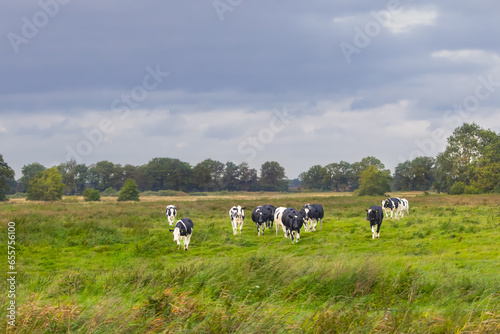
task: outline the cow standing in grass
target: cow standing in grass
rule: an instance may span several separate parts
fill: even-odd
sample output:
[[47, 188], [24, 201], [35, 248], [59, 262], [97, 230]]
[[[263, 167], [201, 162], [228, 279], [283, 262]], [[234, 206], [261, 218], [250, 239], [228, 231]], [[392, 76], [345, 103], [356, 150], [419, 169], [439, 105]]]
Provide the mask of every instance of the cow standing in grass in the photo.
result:
[[182, 242], [184, 246], [184, 250], [187, 252], [194, 225], [193, 221], [189, 218], [183, 218], [176, 222], [175, 229], [171, 229], [168, 231], [173, 232], [174, 242], [177, 242], [178, 248], [180, 247], [180, 243]]
[[258, 235], [264, 234], [265, 227], [269, 224], [270, 216], [269, 211], [265, 208], [262, 206], [258, 206], [253, 210], [252, 215], [252, 221], [256, 223], [257, 228], [258, 232]]
[[168, 205], [166, 208], [166, 215], [168, 219], [169, 223], [169, 225], [173, 225], [175, 220], [175, 218], [177, 214], [177, 210], [175, 206], [173, 205]]
[[304, 220], [304, 227], [306, 232], [312, 231], [316, 231], [318, 220], [320, 223], [320, 231], [322, 228], [322, 220], [324, 216], [324, 210], [321, 204], [311, 204], [307, 203], [309, 204], [304, 205], [300, 212]]
[[375, 206], [371, 206], [369, 210], [366, 210], [367, 214], [367, 218], [366, 218], [370, 223], [372, 234], [372, 239], [379, 238], [380, 238], [380, 229], [383, 219], [383, 208], [377, 205], [373, 205]]
[[230, 217], [233, 230], [233, 234], [236, 235], [238, 234], [238, 228], [240, 236], [241, 234], [245, 216], [244, 209], [246, 209], [246, 207], [236, 206], [238, 207], [234, 206], [229, 210], [229, 215]]
[[388, 217], [388, 212], [392, 213], [391, 214], [391, 218], [393, 218], [393, 214], [396, 219], [398, 219], [399, 218], [401, 209], [401, 200], [398, 198], [389, 198], [387, 199], [382, 201], [382, 206], [385, 211], [386, 217], [387, 219]]
[[287, 208], [283, 213], [282, 222], [285, 228], [285, 237], [290, 237], [291, 241], [297, 243], [300, 238], [300, 230], [304, 223], [304, 219], [300, 212], [293, 208]]

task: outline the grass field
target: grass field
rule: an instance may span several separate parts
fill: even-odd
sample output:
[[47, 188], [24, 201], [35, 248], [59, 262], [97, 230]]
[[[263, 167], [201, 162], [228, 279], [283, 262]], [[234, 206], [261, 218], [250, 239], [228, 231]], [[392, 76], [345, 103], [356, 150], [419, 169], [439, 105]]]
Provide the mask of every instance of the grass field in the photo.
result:
[[[15, 329], [8, 328], [13, 333], [363, 333], [500, 333], [500, 195], [481, 195], [459, 196], [411, 194], [392, 194], [406, 197], [410, 203], [410, 217], [398, 220], [384, 219], [379, 240], [372, 240], [365, 211], [370, 205], [379, 204], [382, 198], [342, 196], [338, 194], [273, 194], [263, 193], [200, 197], [142, 198], [140, 203], [119, 203], [111, 197], [94, 204], [72, 197], [53, 203], [26, 202], [20, 198], [0, 205], [1, 241], [6, 252], [8, 221], [16, 223], [17, 315]], [[240, 204], [249, 208], [266, 203], [300, 208], [307, 202], [324, 204], [325, 216], [322, 232], [302, 233], [298, 245], [271, 230], [259, 238], [248, 209], [242, 236], [233, 236], [228, 213], [231, 206]], [[188, 252], [176, 249], [164, 212], [167, 203], [178, 206], [179, 218], [189, 217], [196, 223]], [[6, 310], [9, 300], [3, 292], [0, 297], [2, 310]], [[2, 268], [7, 272], [7, 260], [5, 255]], [[6, 281], [2, 279], [1, 289], [6, 292]]]

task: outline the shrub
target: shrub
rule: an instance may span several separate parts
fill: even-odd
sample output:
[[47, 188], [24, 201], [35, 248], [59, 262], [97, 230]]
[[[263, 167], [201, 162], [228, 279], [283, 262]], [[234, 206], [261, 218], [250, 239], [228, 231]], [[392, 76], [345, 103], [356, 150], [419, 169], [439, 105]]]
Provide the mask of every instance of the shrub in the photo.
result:
[[118, 201], [139, 201], [139, 191], [137, 185], [134, 180], [129, 178], [130, 179], [127, 179], [125, 183], [121, 189], [118, 196]]
[[106, 197], [109, 196], [116, 196], [118, 195], [118, 191], [115, 189], [111, 187], [110, 187], [106, 189], [102, 192], [102, 194], [101, 195]]
[[450, 189], [449, 194], [452, 195], [460, 195], [464, 193], [466, 185], [462, 182], [456, 182]]
[[83, 193], [84, 200], [87, 201], [100, 201], [100, 195], [99, 190], [86, 188]]
[[480, 189], [475, 186], [471, 185], [464, 187], [464, 193], [467, 194], [480, 194], [483, 192]]

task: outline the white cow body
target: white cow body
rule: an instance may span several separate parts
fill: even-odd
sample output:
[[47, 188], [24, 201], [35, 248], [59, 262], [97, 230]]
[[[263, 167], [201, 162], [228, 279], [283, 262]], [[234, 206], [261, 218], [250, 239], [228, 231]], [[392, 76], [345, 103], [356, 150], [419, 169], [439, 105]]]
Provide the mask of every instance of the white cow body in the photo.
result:
[[276, 227], [276, 237], [278, 234], [278, 230], [280, 226], [281, 226], [286, 238], [286, 229], [282, 221], [283, 214], [284, 212], [287, 208], [285, 207], [280, 207], [275, 210], [274, 220]]
[[194, 224], [191, 219], [187, 218], [183, 218], [177, 222], [174, 229], [169, 231], [173, 232], [174, 243], [175, 241], [180, 249], [181, 242], [187, 252], [190, 241], [192, 233], [194, 226]]

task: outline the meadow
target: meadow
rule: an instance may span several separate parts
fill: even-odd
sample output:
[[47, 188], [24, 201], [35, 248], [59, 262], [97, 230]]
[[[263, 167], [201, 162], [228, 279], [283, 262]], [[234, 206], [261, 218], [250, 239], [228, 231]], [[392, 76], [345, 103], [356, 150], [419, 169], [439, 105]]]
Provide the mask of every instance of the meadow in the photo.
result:
[[[84, 202], [81, 198], [69, 197], [57, 202], [29, 202], [19, 199], [0, 204], [1, 242], [6, 252], [8, 221], [16, 223], [17, 306], [16, 328], [6, 327], [12, 333], [500, 333], [500, 195], [470, 195], [454, 196], [416, 193], [391, 195], [405, 197], [410, 201], [410, 216], [397, 220], [384, 218], [380, 239], [373, 241], [365, 210], [381, 201], [382, 197], [356, 197], [322, 193], [282, 194], [255, 193], [213, 196], [157, 197], [141, 198], [140, 202], [116, 202], [116, 198], [105, 198], [100, 202]], [[255, 224], [251, 222], [251, 208], [265, 203], [300, 208], [307, 202], [322, 204], [326, 210], [322, 231], [302, 233], [299, 243], [293, 244], [273, 229], [258, 238]], [[179, 218], [190, 217], [195, 224], [189, 251], [177, 250], [164, 210], [167, 204], [177, 205]], [[248, 206], [242, 235], [233, 236], [228, 211], [232, 205]], [[1, 293], [0, 302], [3, 312], [9, 301], [6, 293]], [[6, 281], [2, 279], [1, 289], [6, 292]], [[7, 272], [7, 261], [5, 256], [2, 267]]]

